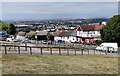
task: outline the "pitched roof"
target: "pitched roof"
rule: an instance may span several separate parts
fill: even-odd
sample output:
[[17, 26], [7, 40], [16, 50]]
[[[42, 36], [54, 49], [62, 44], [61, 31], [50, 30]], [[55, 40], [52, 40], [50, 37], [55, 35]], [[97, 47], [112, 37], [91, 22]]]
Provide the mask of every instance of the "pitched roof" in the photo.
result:
[[35, 35], [37, 33], [35, 31], [31, 31], [28, 33], [26, 33], [26, 35], [31, 36], [31, 35]]
[[35, 34], [37, 35], [48, 35], [48, 32], [46, 31], [40, 31]]
[[57, 31], [52, 35], [57, 36], [76, 36], [77, 35], [77, 31], [73, 30], [68, 30], [70, 31]]
[[100, 31], [103, 27], [103, 25], [95, 24], [97, 25], [81, 25], [75, 30], [80, 31]]
[[81, 27], [83, 31], [94, 31], [94, 25], [81, 25], [83, 26], [79, 26]]
[[25, 36], [26, 34], [26, 32], [21, 32], [23, 31], [19, 32], [18, 33], [17, 35], [21, 36]]
[[56, 33], [55, 31], [53, 35], [56, 36], [65, 36], [63, 35], [67, 32], [65, 31], [56, 31]]

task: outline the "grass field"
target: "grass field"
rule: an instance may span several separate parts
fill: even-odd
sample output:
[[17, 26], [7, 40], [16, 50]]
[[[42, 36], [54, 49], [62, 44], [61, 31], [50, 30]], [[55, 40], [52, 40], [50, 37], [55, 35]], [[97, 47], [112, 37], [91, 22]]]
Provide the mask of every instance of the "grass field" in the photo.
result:
[[110, 57], [102, 55], [81, 55], [73, 56], [69, 56], [61, 55], [63, 56], [57, 55], [16, 55], [18, 54], [14, 55], [10, 54], [11, 55], [3, 55], [2, 58], [3, 68], [2, 66], [3, 72], [2, 70], [3, 74], [32, 74], [30, 73], [35, 74], [117, 74], [118, 72], [118, 58], [116, 57]]
[[2, 75], [2, 55], [0, 55], [0, 76]]

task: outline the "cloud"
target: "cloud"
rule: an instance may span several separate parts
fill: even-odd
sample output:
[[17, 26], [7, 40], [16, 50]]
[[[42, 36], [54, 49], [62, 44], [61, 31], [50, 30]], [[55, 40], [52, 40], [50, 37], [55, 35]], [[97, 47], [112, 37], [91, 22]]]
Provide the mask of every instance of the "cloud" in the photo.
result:
[[0, 0], [3, 2], [119, 2], [119, 0]]
[[2, 14], [4, 20], [5, 19], [36, 19], [53, 18], [70, 18], [91, 17], [109, 17], [115, 14], [117, 14], [118, 6], [117, 7], [117, 2], [99, 2], [101, 3], [97, 2], [3, 2], [2, 6], [3, 10], [2, 9], [3, 16]]
[[[2, 3], [0, 3], [0, 11], [2, 11]], [[0, 21], [2, 18], [2, 12], [0, 12]]]

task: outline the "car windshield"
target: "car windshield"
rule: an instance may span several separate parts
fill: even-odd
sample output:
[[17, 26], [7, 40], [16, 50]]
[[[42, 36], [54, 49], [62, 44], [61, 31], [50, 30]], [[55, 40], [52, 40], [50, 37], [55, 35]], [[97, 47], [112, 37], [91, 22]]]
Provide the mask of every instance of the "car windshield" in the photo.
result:
[[8, 35], [4, 32], [0, 32], [0, 35]]
[[48, 42], [46, 39], [44, 42]]
[[103, 45], [100, 45], [101, 48]]

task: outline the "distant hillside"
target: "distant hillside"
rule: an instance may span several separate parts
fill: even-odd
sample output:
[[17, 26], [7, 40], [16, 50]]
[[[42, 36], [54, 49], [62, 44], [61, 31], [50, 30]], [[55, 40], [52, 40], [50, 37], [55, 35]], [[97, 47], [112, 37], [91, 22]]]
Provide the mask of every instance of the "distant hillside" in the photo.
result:
[[86, 24], [95, 23], [104, 22], [108, 22], [109, 19], [107, 18], [97, 18], [93, 19], [86, 19], [81, 22], [81, 24]]
[[37, 26], [42, 25], [52, 25], [50, 24], [57, 25], [64, 25], [71, 26], [75, 25], [88, 24], [95, 23], [104, 22], [108, 22], [109, 18], [93, 18], [85, 19], [81, 19], [77, 18], [79, 19], [57, 19], [45, 20], [31, 21], [16, 21], [11, 23], [15, 25], [20, 24], [24, 24]]

